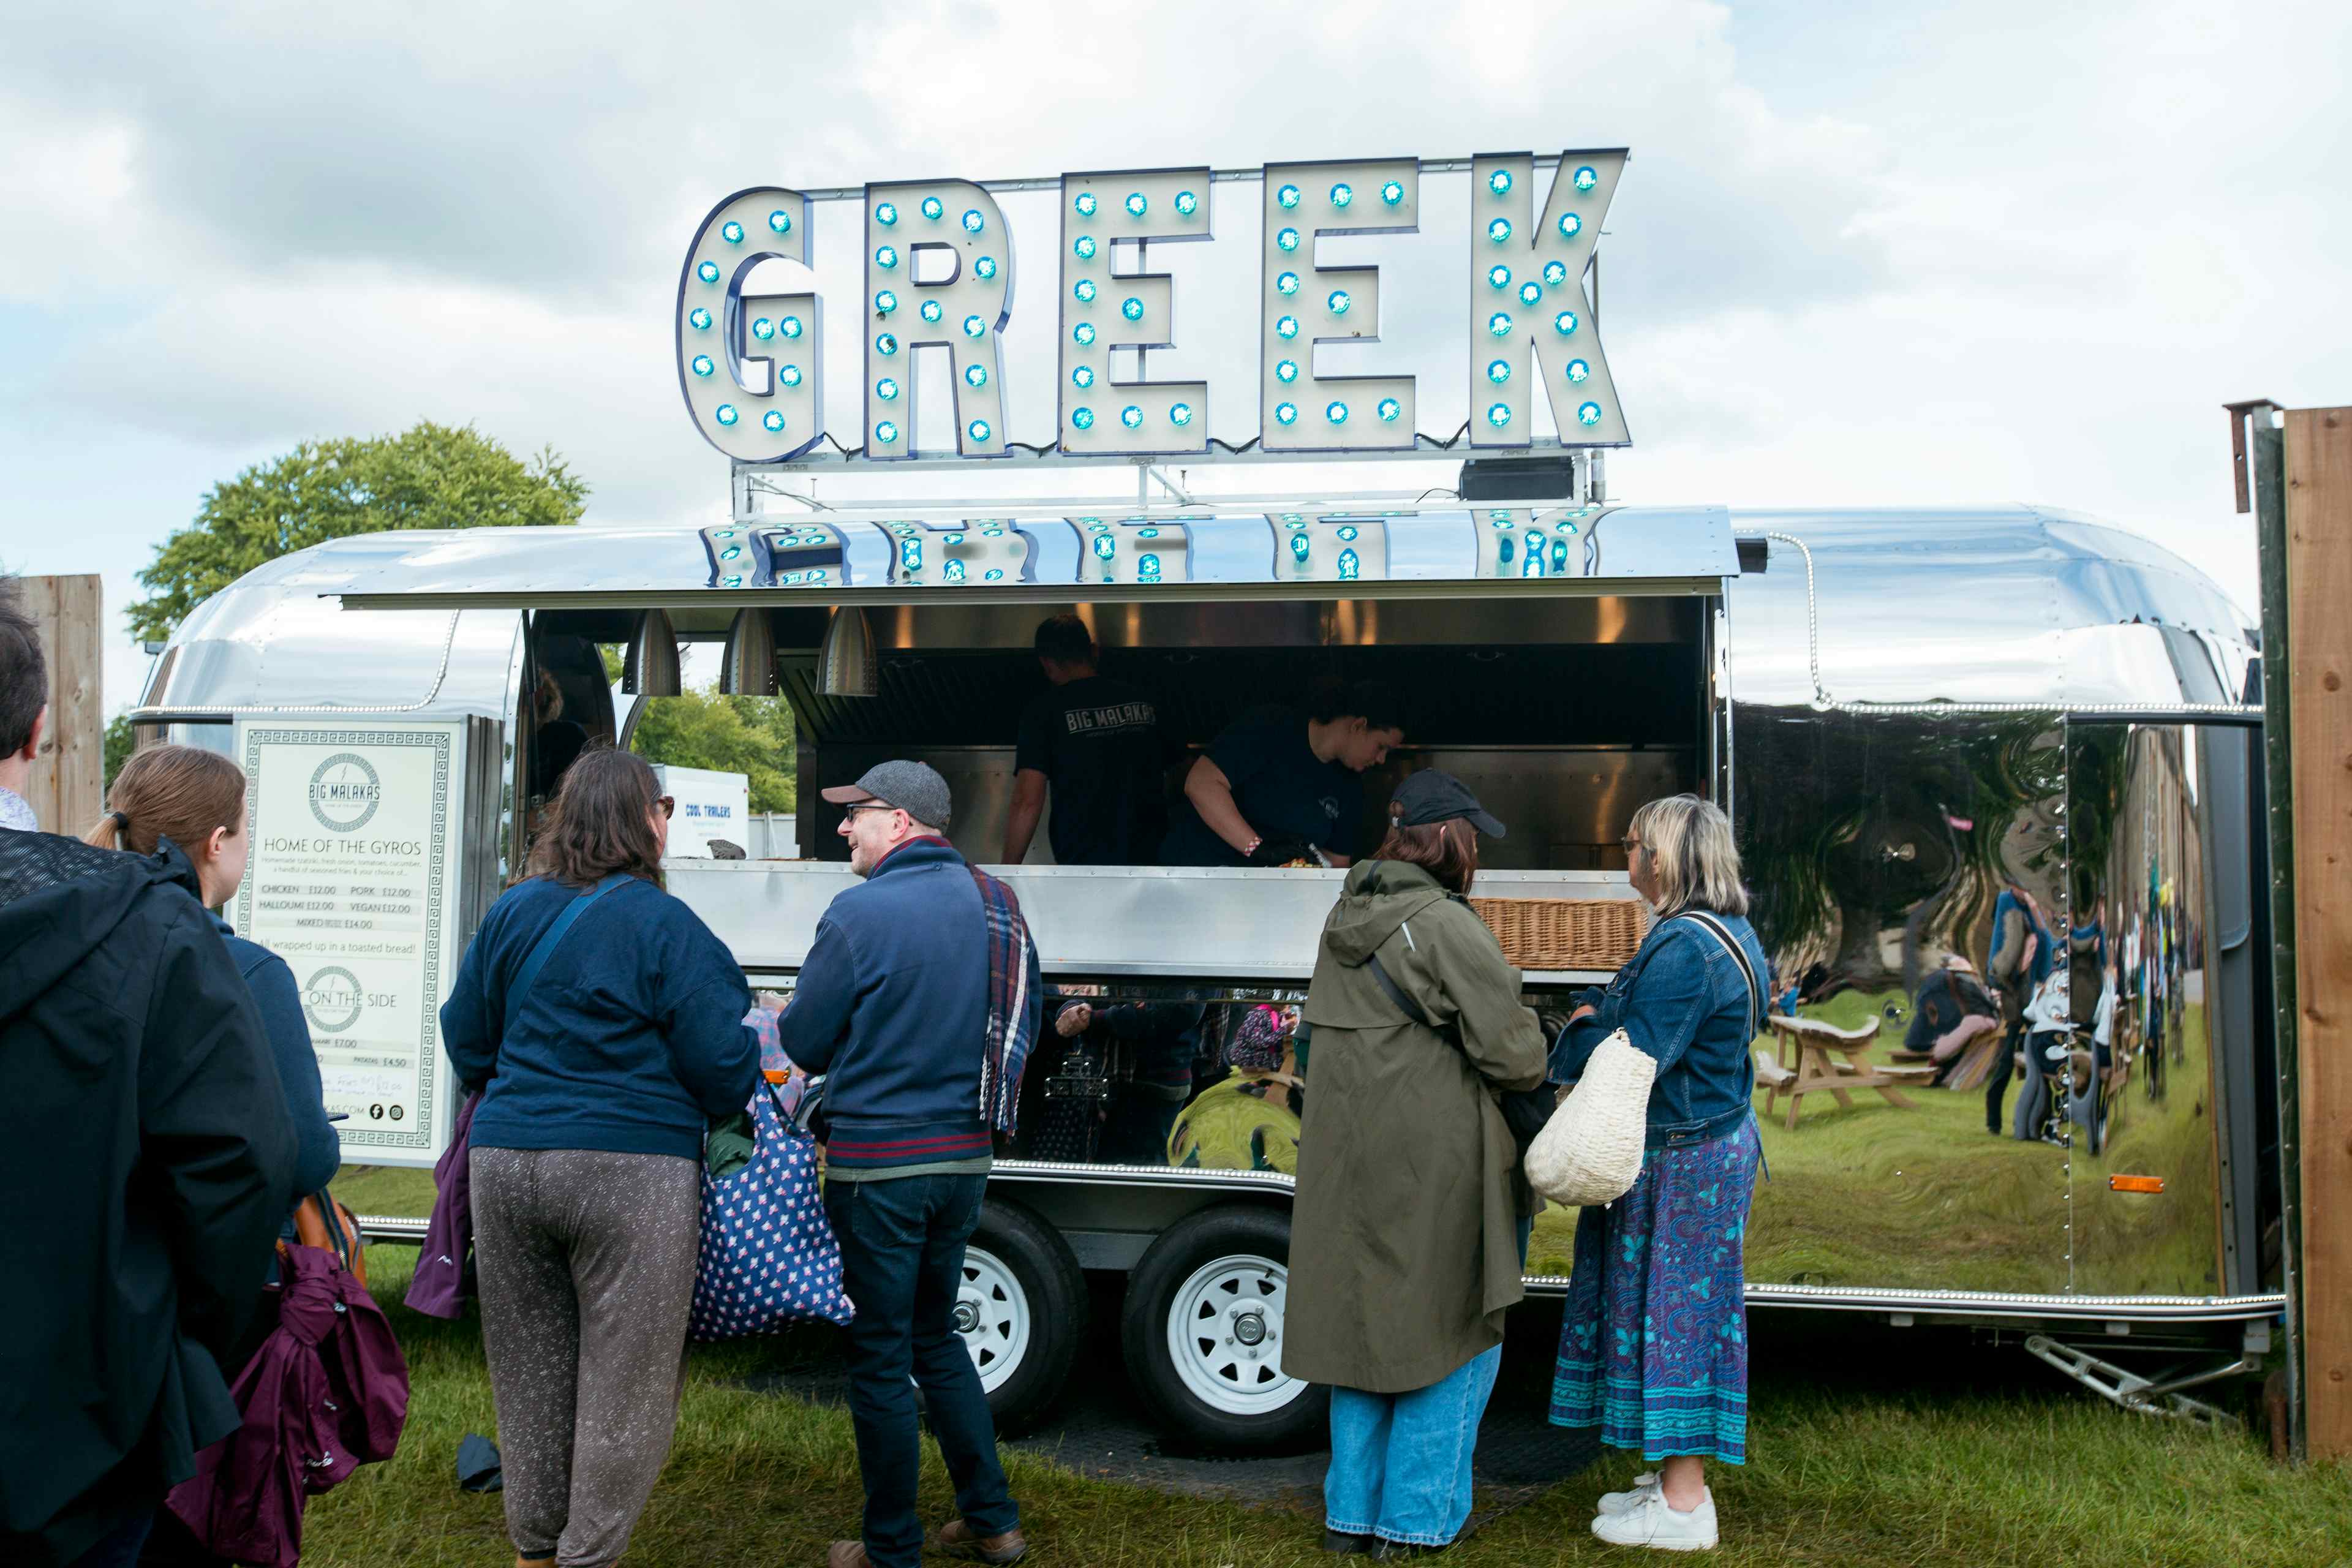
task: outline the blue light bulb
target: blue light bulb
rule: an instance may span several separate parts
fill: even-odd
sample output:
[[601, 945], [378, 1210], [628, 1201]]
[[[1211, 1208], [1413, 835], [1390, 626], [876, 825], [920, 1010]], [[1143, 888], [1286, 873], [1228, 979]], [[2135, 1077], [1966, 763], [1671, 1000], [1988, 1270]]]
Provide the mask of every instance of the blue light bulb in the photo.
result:
[[1596, 402], [1587, 402], [1579, 407], [1577, 416], [1580, 425], [1588, 426], [1597, 426], [1601, 420], [1601, 408]]
[[803, 373], [796, 364], [787, 364], [778, 371], [778, 380], [784, 387], [798, 387], [803, 382]]
[[1092, 322], [1080, 322], [1074, 328], [1073, 334], [1074, 340], [1082, 346], [1091, 346], [1095, 342], [1097, 333]]
[[974, 262], [974, 276], [982, 280], [992, 280], [997, 274], [998, 263], [992, 256], [982, 256]]
[[[1171, 424], [1180, 427], [1188, 426], [1192, 416], [1192, 412], [1188, 404], [1178, 402], [1170, 406], [1168, 416]], [[1146, 530], [1147, 535], [1153, 531]]]
[[800, 319], [795, 316], [787, 315], [781, 320], [780, 328], [784, 337], [789, 340], [796, 340], [802, 336], [803, 328]]
[[894, 226], [898, 220], [898, 212], [894, 205], [888, 202], [878, 204], [875, 210], [875, 217], [879, 224], [886, 226]]
[[1278, 363], [1276, 368], [1276, 378], [1285, 384], [1295, 382], [1298, 374], [1298, 366], [1294, 360], [1285, 359]]
[[773, 232], [780, 235], [789, 233], [793, 220], [788, 211], [778, 209], [771, 213], [768, 219], [769, 225]]
[[1157, 582], [1161, 580], [1161, 568], [1160, 559], [1156, 554], [1146, 552], [1139, 556], [1138, 562], [1138, 578], [1143, 582]]
[[1294, 423], [1297, 416], [1297, 409], [1294, 404], [1287, 402], [1277, 403], [1275, 411], [1275, 416], [1278, 423], [1286, 426]]
[[1385, 422], [1392, 422], [1401, 416], [1402, 407], [1400, 401], [1393, 398], [1382, 398], [1378, 405], [1376, 411], [1379, 418]]
[[751, 324], [751, 331], [754, 337], [762, 341], [772, 340], [776, 330], [773, 323], [768, 317], [756, 318]]
[[1550, 552], [1550, 568], [1555, 574], [1565, 574], [1569, 559], [1569, 547], [1566, 538], [1554, 538]]
[[1341, 550], [1337, 563], [1339, 575], [1341, 580], [1354, 580], [1359, 578], [1360, 574], [1360, 562], [1358, 552], [1353, 548]]
[[1276, 284], [1278, 292], [1286, 296], [1296, 295], [1300, 284], [1299, 275], [1293, 271], [1286, 271], [1277, 276]]
[[1144, 311], [1143, 304], [1139, 297], [1128, 297], [1121, 305], [1121, 314], [1130, 321], [1139, 321]]
[[902, 567], [910, 571], [920, 571], [922, 564], [922, 551], [920, 539], [904, 539], [899, 545], [899, 557]]
[[1333, 426], [1344, 425], [1349, 416], [1348, 405], [1342, 401], [1336, 400], [1327, 405], [1326, 414], [1327, 419]]
[[710, 314], [707, 310], [698, 307], [689, 312], [688, 319], [690, 325], [698, 331], [707, 330], [710, 327], [712, 320]]
[[877, 397], [885, 401], [894, 401], [898, 398], [900, 389], [895, 379], [885, 377], [877, 382], [875, 389]]
[[1276, 326], [1277, 335], [1286, 340], [1296, 338], [1299, 330], [1298, 322], [1294, 316], [1286, 315], [1277, 320]]
[[1496, 359], [1488, 364], [1486, 374], [1491, 384], [1501, 384], [1508, 381], [1511, 372], [1511, 367], [1507, 360]]
[[1402, 185], [1399, 181], [1391, 180], [1383, 184], [1381, 194], [1384, 204], [1391, 206], [1395, 206], [1402, 201], [1405, 193]]
[[979, 315], [967, 315], [962, 323], [962, 331], [968, 338], [978, 338], [983, 335], [986, 331], [986, 323]]
[[1486, 413], [1486, 417], [1491, 426], [1501, 428], [1508, 424], [1511, 416], [1511, 412], [1507, 405], [1503, 403], [1496, 403], [1490, 405]]
[[898, 352], [898, 343], [893, 333], [884, 332], [877, 335], [875, 341], [875, 346], [877, 353], [885, 356], [894, 355]]
[[929, 323], [936, 323], [942, 318], [942, 308], [937, 300], [925, 300], [919, 309], [919, 313], [923, 321]]
[[1344, 290], [1334, 289], [1327, 298], [1327, 308], [1332, 315], [1344, 315], [1349, 308], [1351, 302], [1349, 294]]
[[1003, 570], [998, 568], [989, 568], [983, 574], [984, 581], [994, 581], [1001, 580], [1004, 574]]
[[1300, 241], [1299, 232], [1294, 227], [1286, 226], [1277, 232], [1276, 242], [1279, 248], [1286, 252], [1296, 251]]
[[1128, 405], [1122, 409], [1120, 416], [1122, 425], [1131, 429], [1139, 427], [1142, 421], [1142, 415], [1139, 406]]
[[942, 575], [945, 580], [950, 582], [961, 582], [966, 580], [966, 567], [961, 560], [950, 558], [943, 563]]
[[1507, 336], [1512, 329], [1512, 318], [1507, 312], [1496, 312], [1489, 317], [1486, 327], [1491, 335], [1499, 338]]
[[1508, 267], [1498, 264], [1488, 268], [1486, 279], [1492, 289], [1502, 289], [1509, 287], [1513, 276]]
[[[1138, 530], [1138, 537], [1144, 539], [1156, 539], [1160, 534], [1158, 528], [1145, 527]], [[1181, 408], [1185, 406], [1180, 404], [1174, 406]], [[1171, 419], [1175, 412], [1171, 407]], [[1189, 419], [1189, 408], [1186, 416]]]
[[1359, 538], [1359, 530], [1352, 526], [1342, 526], [1337, 531], [1338, 537], [1344, 542], [1351, 542]]
[[1198, 198], [1194, 192], [1188, 190], [1178, 192], [1173, 203], [1175, 209], [1180, 216], [1187, 217], [1194, 215], [1198, 207]]
[[1097, 290], [1095, 282], [1089, 279], [1082, 279], [1074, 287], [1074, 295], [1080, 302], [1090, 303], [1095, 300]]
[[763, 415], [762, 421], [765, 427], [772, 433], [781, 433], [785, 426], [785, 418], [782, 412], [771, 409]]
[[723, 426], [733, 426], [739, 419], [738, 410], [730, 404], [721, 404], [714, 410], [714, 416], [717, 422]]
[[944, 544], [951, 546], [962, 544], [965, 541], [965, 535], [958, 531], [944, 535], [942, 541]]
[[942, 216], [944, 208], [940, 197], [934, 195], [924, 197], [920, 205], [921, 215], [928, 219], [937, 220]]
[[1350, 186], [1344, 182], [1336, 184], [1329, 190], [1329, 200], [1335, 208], [1347, 208], [1352, 202], [1352, 191]]
[[1571, 310], [1563, 310], [1554, 317], [1555, 331], [1561, 336], [1570, 336], [1578, 330], [1579, 319], [1576, 313]]
[[706, 260], [698, 264], [696, 269], [697, 275], [705, 284], [716, 284], [720, 277], [720, 269], [714, 261]]
[[1596, 170], [1589, 165], [1578, 167], [1573, 176], [1573, 186], [1580, 192], [1590, 192], [1597, 186], [1598, 177]]
[[1582, 225], [1580, 216], [1574, 211], [1562, 213], [1557, 223], [1558, 232], [1564, 237], [1572, 238], [1580, 233]]
[[709, 355], [695, 355], [690, 363], [690, 368], [695, 375], [707, 377], [712, 374], [715, 368], [714, 363]]
[[1081, 260], [1091, 260], [1097, 253], [1097, 242], [1091, 235], [1082, 235], [1074, 243], [1074, 252]]
[[1305, 531], [1291, 533], [1288, 542], [1290, 552], [1296, 561], [1303, 564], [1308, 560], [1311, 549], [1311, 541]]
[[1498, 217], [1491, 221], [1487, 226], [1487, 235], [1491, 242], [1498, 244], [1505, 243], [1509, 239], [1512, 230], [1512, 226], [1507, 219]]
[[1148, 208], [1148, 199], [1139, 191], [1128, 195], [1124, 204], [1126, 209], [1131, 216], [1139, 219], [1145, 216]]
[[1301, 194], [1297, 185], [1286, 184], [1278, 189], [1276, 195], [1279, 205], [1286, 210], [1297, 208], [1301, 198]]
[[1108, 533], [1098, 533], [1091, 541], [1092, 552], [1097, 558], [1108, 561], [1116, 556], [1117, 542], [1114, 536]]
[[1543, 295], [1542, 286], [1531, 279], [1522, 284], [1518, 291], [1519, 298], [1523, 305], [1531, 308], [1539, 305]]
[[967, 209], [961, 216], [961, 225], [966, 232], [976, 235], [983, 231], [985, 219], [978, 209]]
[[874, 306], [878, 313], [887, 314], [896, 310], [898, 302], [895, 293], [888, 289], [877, 290], [874, 297]]
[[1490, 173], [1487, 183], [1492, 193], [1497, 196], [1507, 195], [1512, 187], [1513, 181], [1511, 172], [1506, 168], [1496, 168]]
[[740, 244], [744, 239], [745, 232], [740, 223], [730, 220], [722, 226], [721, 232], [722, 237], [730, 244]]
[[975, 418], [967, 425], [967, 432], [971, 441], [976, 444], [985, 444], [991, 439], [991, 427], [987, 421]]
[[1506, 565], [1510, 563], [1516, 552], [1515, 541], [1510, 535], [1507, 534], [1497, 540], [1497, 557], [1500, 563]]
[[874, 438], [877, 443], [885, 445], [894, 444], [898, 440], [898, 431], [894, 423], [887, 420], [877, 425], [874, 428]]
[[1539, 534], [1531, 531], [1525, 537], [1522, 573], [1522, 577], [1538, 578], [1545, 576], [1544, 542]]
[[1083, 217], [1092, 217], [1098, 208], [1097, 199], [1091, 192], [1082, 192], [1075, 197], [1073, 205], [1076, 211]]
[[1095, 383], [1096, 374], [1092, 367], [1083, 364], [1075, 368], [1070, 374], [1073, 384], [1081, 389], [1090, 388]]
[[984, 366], [976, 363], [967, 367], [963, 374], [963, 378], [968, 385], [976, 389], [985, 387], [988, 378], [988, 372]]
[[1094, 412], [1090, 407], [1080, 406], [1073, 410], [1071, 416], [1071, 422], [1076, 428], [1082, 431], [1090, 429], [1095, 421]]
[[1565, 367], [1565, 377], [1571, 384], [1580, 384], [1588, 380], [1591, 373], [1589, 364], [1584, 359], [1573, 359]]
[[1547, 263], [1543, 270], [1543, 279], [1547, 284], [1555, 287], [1561, 286], [1565, 281], [1568, 273], [1564, 264], [1556, 259]]
[[886, 269], [896, 268], [899, 257], [894, 247], [885, 245], [878, 247], [875, 253], [875, 259], [877, 266]]

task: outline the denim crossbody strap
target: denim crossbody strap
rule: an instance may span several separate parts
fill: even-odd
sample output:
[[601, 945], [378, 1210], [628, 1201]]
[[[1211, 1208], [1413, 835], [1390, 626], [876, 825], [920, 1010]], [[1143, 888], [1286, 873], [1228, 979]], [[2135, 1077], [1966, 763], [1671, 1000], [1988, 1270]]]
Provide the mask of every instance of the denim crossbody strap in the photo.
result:
[[[1708, 932], [1731, 955], [1746, 981], [1749, 1003], [1748, 1047], [1743, 1049], [1745, 1089], [1751, 1102], [1750, 1118], [1753, 1121], [1752, 1099], [1755, 1084], [1755, 1068], [1751, 1052], [1753, 1039], [1762, 1032], [1767, 1014], [1763, 986], [1741, 943], [1716, 916], [1706, 911], [1686, 909], [1677, 918], [1687, 918]], [[1765, 1178], [1769, 1181], [1769, 1163], [1764, 1164]], [[1759, 1130], [1759, 1163], [1761, 1159], [1760, 1126]]]
[[531, 950], [504, 995], [502, 1009], [501, 1034], [517, 1004], [528, 995], [543, 965], [586, 909], [607, 892], [632, 879], [626, 873], [615, 872], [601, 879], [591, 889], [576, 896], [559, 915]]

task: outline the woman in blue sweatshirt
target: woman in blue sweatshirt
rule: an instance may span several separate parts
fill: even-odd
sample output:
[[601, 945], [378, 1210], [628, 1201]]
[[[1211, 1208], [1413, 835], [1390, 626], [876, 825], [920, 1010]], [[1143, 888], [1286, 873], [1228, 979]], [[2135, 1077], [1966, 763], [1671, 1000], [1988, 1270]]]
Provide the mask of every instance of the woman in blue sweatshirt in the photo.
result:
[[727, 949], [661, 881], [670, 809], [648, 764], [628, 752], [597, 749], [572, 763], [541, 826], [522, 880], [486, 914], [441, 1014], [443, 1043], [462, 1083], [483, 1095], [472, 1122], [469, 1178], [484, 1340], [499, 1424], [507, 1521], [521, 1565], [618, 1562], [661, 1468], [673, 1433], [698, 1245], [701, 1157], [707, 1126], [746, 1108], [759, 1074], [746, 982]]

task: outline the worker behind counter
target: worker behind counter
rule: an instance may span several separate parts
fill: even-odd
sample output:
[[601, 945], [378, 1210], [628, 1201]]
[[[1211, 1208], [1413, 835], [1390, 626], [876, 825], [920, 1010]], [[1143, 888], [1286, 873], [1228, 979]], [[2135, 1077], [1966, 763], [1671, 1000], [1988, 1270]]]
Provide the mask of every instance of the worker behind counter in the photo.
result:
[[1096, 646], [1084, 621], [1066, 611], [1042, 622], [1034, 635], [1034, 648], [1052, 689], [1031, 701], [1023, 711], [1018, 727], [1014, 789], [1001, 862], [1016, 866], [1025, 858], [1051, 789], [1050, 842], [1057, 864], [1095, 866], [1147, 863], [1160, 842], [1165, 825], [1161, 738], [1155, 706], [1143, 689], [1097, 673]]
[[1395, 696], [1381, 682], [1361, 682], [1321, 690], [1304, 715], [1291, 708], [1264, 708], [1244, 714], [1220, 734], [1189, 769], [1161, 857], [1171, 866], [1282, 866], [1305, 858], [1310, 846], [1330, 865], [1347, 867], [1359, 854], [1364, 789], [1361, 773], [1381, 763], [1402, 741], [1402, 713]]

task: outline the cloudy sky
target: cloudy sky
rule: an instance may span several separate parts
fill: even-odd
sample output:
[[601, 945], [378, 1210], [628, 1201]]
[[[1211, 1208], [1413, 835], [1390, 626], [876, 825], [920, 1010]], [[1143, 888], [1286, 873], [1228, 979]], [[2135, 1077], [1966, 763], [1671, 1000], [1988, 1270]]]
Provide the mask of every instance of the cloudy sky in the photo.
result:
[[[698, 5], [472, 4], [136, 5], [15, 0], [0, 22], [0, 564], [24, 572], [104, 572], [110, 612], [140, 594], [131, 575], [213, 484], [305, 438], [469, 420], [520, 451], [553, 444], [592, 482], [591, 523], [700, 523], [725, 510], [725, 468], [679, 408], [668, 331], [679, 257], [704, 211], [740, 187], [1628, 144], [1634, 153], [1601, 247], [1608, 353], [1636, 443], [1609, 472], [1618, 500], [1744, 504], [2053, 502], [2126, 523], [2189, 555], [2251, 608], [2251, 535], [2231, 511], [2222, 401], [2265, 395], [2291, 405], [2352, 401], [2352, 98], [2340, 90], [2352, 14], [2339, 0], [2058, 5], [2041, 0], [1925, 4], [1425, 4]], [[1219, 428], [1249, 424], [1255, 299], [1222, 282], [1255, 247], [1250, 186], [1220, 186], [1218, 254], [1175, 258], [1180, 346], [1152, 374], [1208, 374], [1223, 393]], [[1335, 255], [1395, 265], [1383, 341], [1325, 369], [1402, 369], [1459, 388], [1459, 234], [1354, 241]], [[1006, 205], [1041, 280], [1055, 237], [1049, 210]], [[133, 700], [145, 662], [119, 637], [108, 657], [109, 710]], [[1050, 419], [1048, 388], [1014, 384], [1016, 434]], [[855, 288], [845, 237], [817, 258], [833, 299]], [[1022, 291], [1007, 342], [1045, 330], [1043, 300]]]

